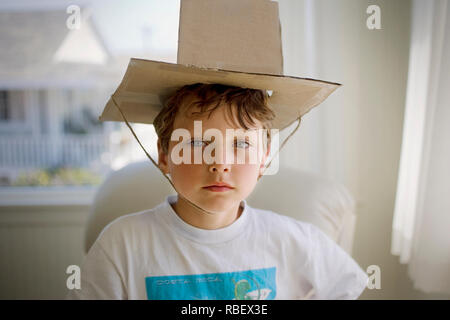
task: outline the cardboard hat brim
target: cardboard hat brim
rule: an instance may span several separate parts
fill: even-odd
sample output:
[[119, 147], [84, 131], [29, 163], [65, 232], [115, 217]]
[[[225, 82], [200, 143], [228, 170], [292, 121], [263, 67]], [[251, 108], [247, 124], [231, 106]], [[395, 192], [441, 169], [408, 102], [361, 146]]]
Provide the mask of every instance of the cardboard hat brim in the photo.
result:
[[[154, 119], [163, 107], [165, 100], [173, 94], [178, 89], [185, 85], [197, 83], [213, 84], [214, 83], [254, 89], [271, 90], [272, 94], [269, 99], [269, 104], [276, 116], [272, 123], [273, 128], [281, 130], [287, 127], [326, 99], [333, 92], [342, 84], [319, 80], [280, 75], [241, 72], [217, 69], [203, 68], [150, 60], [131, 58], [125, 74], [119, 86], [113, 95], [114, 99], [129, 122], [152, 124]], [[116, 121], [123, 122], [125, 121], [110, 97], [99, 119], [101, 121]]]

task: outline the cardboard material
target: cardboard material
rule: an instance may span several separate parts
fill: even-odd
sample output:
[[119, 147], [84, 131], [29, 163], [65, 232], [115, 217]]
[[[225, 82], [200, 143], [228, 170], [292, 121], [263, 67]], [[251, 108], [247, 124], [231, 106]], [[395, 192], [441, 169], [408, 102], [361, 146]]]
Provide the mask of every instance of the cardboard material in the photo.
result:
[[283, 61], [281, 39], [281, 28], [278, 16], [278, 3], [265, 0], [218, 1], [214, 0], [185, 0], [180, 3], [180, 22], [177, 63], [185, 65], [193, 65], [198, 67], [255, 73], [261, 73], [279, 75], [283, 75]]
[[[114, 94], [114, 97], [125, 116], [129, 122], [144, 123], [151, 124], [163, 106], [163, 102], [181, 86], [198, 82], [207, 83], [218, 83], [256, 89], [273, 90], [272, 95], [269, 99], [269, 104], [276, 114], [276, 118], [273, 122], [273, 127], [281, 130], [290, 124], [327, 98], [340, 84], [310, 79], [291, 77], [207, 69], [140, 59], [131, 59], [125, 75], [119, 87]], [[110, 98], [100, 118], [101, 121], [123, 121], [122, 117]]]
[[166, 99], [183, 85], [198, 83], [217, 83], [247, 88], [269, 90], [273, 91], [268, 103], [276, 114], [273, 127], [282, 130], [326, 99], [341, 84], [319, 80], [286, 76], [282, 75], [283, 63], [280, 22], [278, 16], [278, 3], [266, 0], [181, 0], [180, 13], [178, 64], [132, 58], [123, 79], [113, 96], [118, 106], [110, 98], [99, 120], [103, 121], [125, 121], [117, 108], [119, 107], [129, 122], [152, 124], [154, 119], [163, 106]]

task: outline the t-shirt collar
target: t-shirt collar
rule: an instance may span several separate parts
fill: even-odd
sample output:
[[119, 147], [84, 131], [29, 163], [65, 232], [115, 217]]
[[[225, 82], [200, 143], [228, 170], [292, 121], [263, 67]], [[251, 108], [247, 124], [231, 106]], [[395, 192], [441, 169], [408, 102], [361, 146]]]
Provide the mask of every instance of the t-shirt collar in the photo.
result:
[[250, 212], [250, 208], [245, 200], [241, 201], [240, 205], [243, 209], [241, 215], [231, 224], [223, 228], [211, 230], [207, 229], [203, 229], [190, 225], [179, 217], [170, 204], [176, 203], [179, 195], [168, 195], [165, 200], [162, 207], [164, 213], [164, 217], [171, 227], [184, 236], [196, 242], [203, 243], [219, 243], [231, 240], [241, 234], [247, 228], [245, 228], [248, 223]]

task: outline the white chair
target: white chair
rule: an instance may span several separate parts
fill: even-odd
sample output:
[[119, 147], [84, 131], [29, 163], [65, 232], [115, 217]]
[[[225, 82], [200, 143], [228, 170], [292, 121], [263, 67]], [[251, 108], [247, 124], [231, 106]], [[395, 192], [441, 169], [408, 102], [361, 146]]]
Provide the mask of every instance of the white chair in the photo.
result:
[[[246, 200], [251, 207], [264, 209], [287, 215], [299, 220], [311, 223], [319, 228], [351, 255], [356, 218], [355, 211], [355, 202], [352, 196], [344, 186], [331, 180], [310, 173], [300, 172], [287, 168], [281, 168], [277, 174], [264, 176], [260, 179], [251, 195]], [[112, 172], [98, 189], [91, 208], [87, 224], [85, 236], [85, 251], [87, 252], [105, 226], [119, 216], [152, 208], [164, 201], [167, 195], [176, 193], [170, 184], [162, 174], [150, 161], [146, 160], [142, 162], [132, 163], [119, 170]]]

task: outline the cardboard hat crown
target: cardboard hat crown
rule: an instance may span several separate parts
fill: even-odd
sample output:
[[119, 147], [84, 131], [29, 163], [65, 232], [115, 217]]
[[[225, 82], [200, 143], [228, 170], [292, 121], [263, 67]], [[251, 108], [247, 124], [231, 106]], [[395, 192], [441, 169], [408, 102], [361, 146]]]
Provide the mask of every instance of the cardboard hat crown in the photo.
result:
[[278, 3], [268, 0], [180, 0], [180, 13], [177, 64], [132, 58], [120, 85], [107, 103], [99, 119], [101, 121], [114, 121], [152, 124], [154, 119], [162, 109], [167, 98], [184, 85], [199, 83], [214, 83], [254, 89], [268, 90], [272, 92], [268, 102], [276, 117], [272, 123], [272, 127], [280, 130], [284, 129], [327, 98], [340, 84], [326, 81], [288, 76], [283, 75], [283, 61], [281, 35], [281, 29], [278, 12]]

